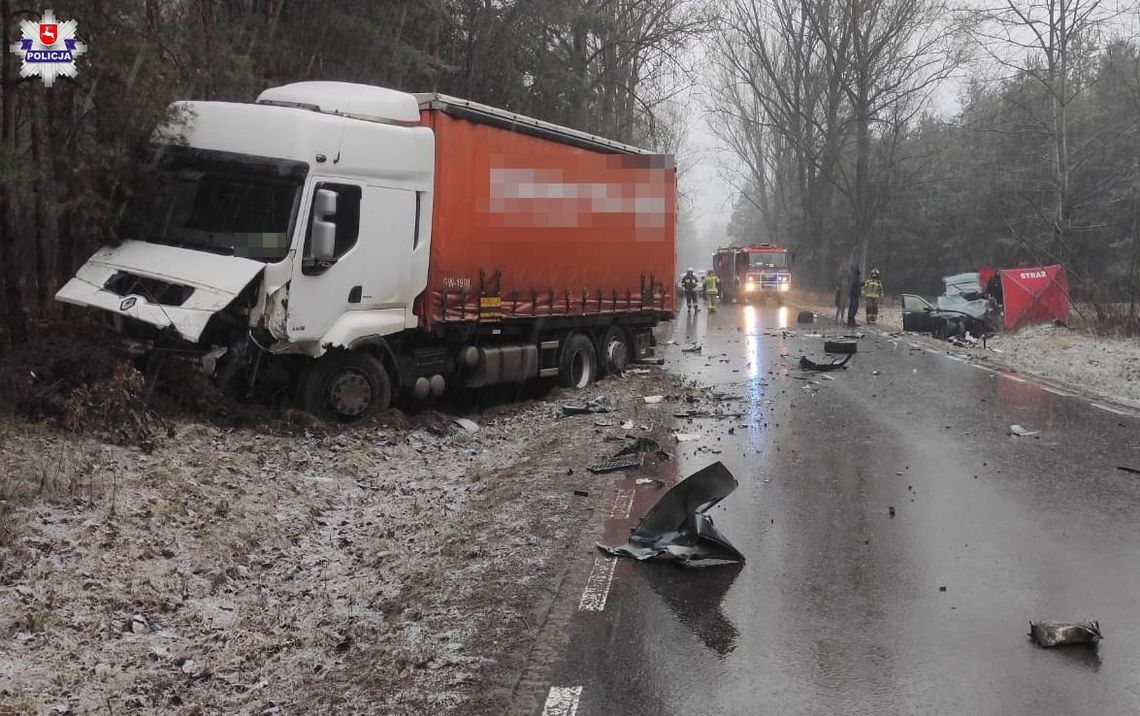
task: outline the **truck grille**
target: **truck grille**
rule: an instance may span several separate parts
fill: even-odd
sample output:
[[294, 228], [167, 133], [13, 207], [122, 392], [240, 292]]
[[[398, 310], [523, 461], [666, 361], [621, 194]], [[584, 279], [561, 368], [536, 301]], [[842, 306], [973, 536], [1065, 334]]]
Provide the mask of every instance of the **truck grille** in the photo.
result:
[[120, 296], [136, 295], [144, 297], [148, 302], [171, 306], [180, 306], [195, 292], [192, 287], [163, 281], [159, 279], [134, 275], [120, 270], [105, 282], [104, 288]]

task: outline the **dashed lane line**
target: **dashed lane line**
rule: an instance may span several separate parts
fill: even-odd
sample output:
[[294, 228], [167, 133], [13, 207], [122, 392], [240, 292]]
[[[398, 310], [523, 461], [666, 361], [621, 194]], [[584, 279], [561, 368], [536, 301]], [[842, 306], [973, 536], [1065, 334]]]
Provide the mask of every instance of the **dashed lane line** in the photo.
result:
[[576, 716], [583, 686], [573, 686], [569, 687], [551, 686], [542, 712], [543, 716]]
[[596, 559], [583, 591], [579, 606], [579, 611], [594, 611], [599, 612], [604, 610], [612, 583], [616, 561], [616, 557], [599, 555]]
[[610, 517], [616, 519], [628, 519], [631, 513], [633, 500], [635, 495], [635, 490], [631, 489], [626, 490], [620, 489], [616, 493], [614, 501], [611, 507]]

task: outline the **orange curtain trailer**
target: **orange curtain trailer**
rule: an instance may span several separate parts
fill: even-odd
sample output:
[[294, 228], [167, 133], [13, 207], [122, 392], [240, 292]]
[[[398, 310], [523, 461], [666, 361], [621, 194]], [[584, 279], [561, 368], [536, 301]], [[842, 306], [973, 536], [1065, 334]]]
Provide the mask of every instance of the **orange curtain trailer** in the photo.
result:
[[422, 326], [443, 322], [644, 311], [670, 315], [675, 309], [674, 273], [675, 269], [676, 174], [672, 159], [478, 105], [436, 95], [421, 96], [421, 123], [434, 129], [436, 145], [433, 226], [427, 289], [416, 303]]

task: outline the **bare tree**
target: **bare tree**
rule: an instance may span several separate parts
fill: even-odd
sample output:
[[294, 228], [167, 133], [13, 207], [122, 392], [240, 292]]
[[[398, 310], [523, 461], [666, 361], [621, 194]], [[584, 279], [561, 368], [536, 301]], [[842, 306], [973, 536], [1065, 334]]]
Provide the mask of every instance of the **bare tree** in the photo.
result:
[[[774, 0], [764, 3], [736, 0], [725, 14], [729, 28], [715, 48], [724, 100], [714, 109], [715, 127], [750, 172], [749, 184], [761, 192], [770, 185], [771, 161], [762, 157], [776, 157], [793, 162], [799, 212], [798, 243], [809, 251], [818, 271], [830, 272], [834, 240], [825, 234], [825, 224], [835, 189], [850, 203], [857, 259], [864, 264], [880, 203], [872, 163], [872, 141], [876, 133], [895, 131], [899, 122], [917, 115], [928, 104], [932, 91], [958, 66], [959, 55], [947, 40], [946, 21], [950, 13], [941, 0]], [[757, 203], [765, 211], [766, 196]]]

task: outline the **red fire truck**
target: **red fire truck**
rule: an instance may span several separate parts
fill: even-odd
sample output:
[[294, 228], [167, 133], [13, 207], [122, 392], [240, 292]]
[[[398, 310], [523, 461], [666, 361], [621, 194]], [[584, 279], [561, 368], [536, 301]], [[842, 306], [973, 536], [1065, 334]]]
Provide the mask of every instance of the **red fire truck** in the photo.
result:
[[713, 267], [720, 281], [723, 301], [752, 301], [767, 295], [778, 297], [791, 288], [791, 274], [789, 268], [787, 247], [775, 244], [760, 244], [741, 247], [721, 248], [715, 253]]

